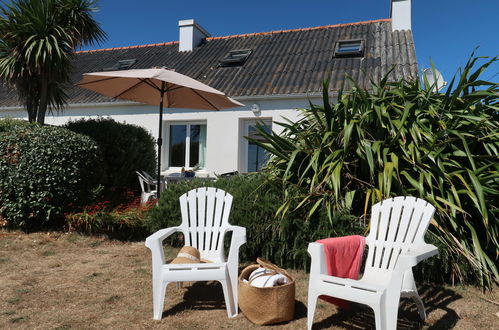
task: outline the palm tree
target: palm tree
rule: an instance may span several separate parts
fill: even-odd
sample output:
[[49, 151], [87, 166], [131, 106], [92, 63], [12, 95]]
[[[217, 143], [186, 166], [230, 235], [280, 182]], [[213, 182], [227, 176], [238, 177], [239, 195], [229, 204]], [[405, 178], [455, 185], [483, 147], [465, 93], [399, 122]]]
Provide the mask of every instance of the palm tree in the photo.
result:
[[106, 38], [106, 34], [92, 17], [92, 13], [96, 11], [97, 0], [15, 0], [0, 7], [0, 77], [17, 90], [20, 99], [27, 109], [29, 121], [36, 121], [43, 124], [48, 106], [58, 110], [62, 109], [67, 103], [67, 96], [64, 90], [65, 85], [69, 83], [72, 69], [72, 59], [74, 50], [83, 46], [103, 42]]

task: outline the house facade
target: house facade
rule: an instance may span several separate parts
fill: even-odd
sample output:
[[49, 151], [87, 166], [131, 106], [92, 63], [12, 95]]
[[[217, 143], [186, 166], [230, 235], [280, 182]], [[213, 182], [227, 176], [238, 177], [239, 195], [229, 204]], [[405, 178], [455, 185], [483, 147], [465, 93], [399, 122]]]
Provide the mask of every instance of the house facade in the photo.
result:
[[[322, 82], [329, 77], [332, 98], [339, 89], [348, 88], [347, 75], [363, 86], [368, 87], [371, 79], [378, 80], [393, 67], [391, 79], [418, 79], [418, 71], [411, 29], [411, 0], [392, 0], [390, 18], [369, 21], [292, 30], [214, 37], [193, 20], [179, 21], [179, 41], [156, 44], [84, 51], [76, 53], [72, 81], [76, 84], [86, 72], [164, 67], [189, 76], [223, 92], [242, 103], [244, 107], [215, 111], [188, 109], [165, 109], [163, 127], [162, 172], [166, 174], [196, 167], [199, 177], [232, 171], [249, 172], [258, 170], [266, 159], [263, 150], [247, 141], [244, 137], [251, 136], [256, 122], [262, 122], [278, 135], [280, 128], [276, 123], [284, 119], [297, 120], [299, 113], [296, 109], [307, 107], [310, 102], [321, 104]], [[52, 125], [62, 125], [71, 120], [101, 116], [144, 127], [156, 138], [158, 130], [158, 107], [111, 99], [73, 85], [68, 91], [70, 105], [61, 113], [48, 114], [46, 122]], [[0, 88], [0, 117], [28, 118], [26, 112], [18, 101], [16, 93], [4, 86]]]

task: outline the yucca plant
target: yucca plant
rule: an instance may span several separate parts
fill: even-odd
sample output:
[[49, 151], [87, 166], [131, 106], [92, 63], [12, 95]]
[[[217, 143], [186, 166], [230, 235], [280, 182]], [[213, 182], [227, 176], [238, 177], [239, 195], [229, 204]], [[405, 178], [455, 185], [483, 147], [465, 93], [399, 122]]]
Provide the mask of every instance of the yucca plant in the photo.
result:
[[[299, 188], [302, 195], [288, 198], [278, 211], [282, 214], [291, 211], [289, 206], [297, 204], [292, 198], [299, 198], [298, 206], [310, 209], [309, 217], [313, 217], [316, 210], [326, 207], [331, 217], [338, 210], [348, 206], [361, 217], [369, 211], [372, 204], [391, 196], [410, 195], [422, 198], [433, 204], [438, 210], [430, 230], [452, 257], [451, 274], [452, 280], [479, 280], [484, 288], [499, 279], [497, 264], [499, 252], [498, 236], [499, 156], [499, 129], [498, 84], [480, 80], [481, 73], [499, 58], [487, 59], [486, 63], [478, 65], [479, 58], [472, 56], [462, 71], [451, 80], [446, 93], [438, 93], [427, 82], [407, 81], [390, 82], [388, 73], [380, 82], [373, 82], [370, 91], [360, 87], [352, 81], [348, 91], [339, 93], [333, 105], [328, 96], [328, 81], [324, 83], [323, 106], [311, 104], [309, 108], [301, 110], [302, 118], [296, 122], [288, 121], [276, 124], [284, 127], [283, 135], [274, 135], [258, 130], [264, 141], [253, 140], [272, 155], [267, 168], [273, 179], [281, 181], [285, 187]], [[472, 270], [464, 272], [460, 265]]]

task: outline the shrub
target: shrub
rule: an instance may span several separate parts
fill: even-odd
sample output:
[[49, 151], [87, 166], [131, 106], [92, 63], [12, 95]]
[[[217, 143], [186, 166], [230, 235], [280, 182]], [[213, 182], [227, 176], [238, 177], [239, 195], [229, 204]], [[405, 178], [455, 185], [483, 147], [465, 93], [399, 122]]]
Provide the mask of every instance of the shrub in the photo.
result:
[[11, 226], [24, 228], [46, 224], [52, 224], [69, 208], [84, 205], [92, 201], [99, 187], [100, 177], [99, 170], [101, 166], [98, 146], [89, 138], [58, 127], [32, 127], [28, 129], [21, 127], [17, 127], [1, 135], [0, 144], [0, 211], [3, 217], [7, 219]]
[[88, 136], [98, 144], [102, 152], [104, 161], [105, 177], [103, 183], [105, 187], [105, 199], [113, 199], [115, 189], [119, 195], [125, 190], [133, 189], [138, 191], [139, 187], [138, 180], [135, 171], [146, 171], [154, 174], [156, 159], [156, 154], [154, 140], [152, 136], [143, 128], [135, 125], [120, 123], [110, 118], [87, 119], [83, 119], [76, 121], [70, 122], [65, 126], [71, 131]]
[[[169, 185], [167, 190], [162, 193], [158, 206], [151, 209], [145, 225], [151, 233], [162, 228], [180, 225], [181, 219], [179, 197], [186, 192], [192, 189], [203, 186], [211, 186], [222, 189], [231, 194], [234, 198], [229, 222], [234, 225], [244, 226], [247, 230], [247, 242], [240, 250], [241, 261], [254, 261], [258, 257], [263, 257], [278, 263], [283, 267], [305, 268], [310, 260], [306, 251], [309, 242], [322, 238], [342, 235], [363, 233], [364, 229], [345, 212], [341, 212], [336, 215], [334, 229], [324, 211], [307, 223], [303, 221], [303, 212], [291, 212], [281, 219], [275, 216], [277, 210], [282, 203], [284, 199], [282, 190], [277, 185], [269, 184], [263, 174], [252, 174], [221, 178], [214, 182], [210, 182], [199, 180], [187, 181]], [[178, 242], [178, 240], [172, 240], [169, 242]]]
[[295, 123], [280, 123], [285, 129], [282, 136], [271, 135], [260, 129], [264, 142], [254, 141], [273, 154], [267, 168], [276, 180], [284, 183], [284, 189], [299, 189], [300, 194], [289, 195], [280, 210], [284, 214], [290, 211], [296, 203], [311, 210], [326, 208], [331, 216], [337, 208], [352, 207], [358, 217], [369, 210], [371, 205], [390, 196], [409, 195], [424, 198], [438, 209], [429, 230], [446, 250], [450, 268], [445, 276], [462, 281], [476, 281], [486, 286], [499, 279], [497, 268], [499, 253], [499, 224], [497, 203], [499, 192], [499, 135], [498, 106], [499, 84], [480, 80], [480, 76], [487, 67], [499, 59], [495, 58], [474, 70], [478, 58], [471, 58], [460, 76], [453, 78], [446, 93], [434, 93], [434, 86], [421, 86], [418, 81], [402, 81], [390, 83], [387, 76], [368, 91], [352, 83], [352, 89], [347, 93], [339, 93], [337, 103], [331, 104], [328, 97], [328, 83], [324, 85], [324, 106], [311, 105], [309, 109], [302, 109], [303, 118]]
[[2, 118], [4, 119], [0, 119], [0, 134], [4, 133], [17, 127], [27, 127], [25, 128], [32, 127], [36, 127], [39, 125], [36, 123], [31, 123], [27, 121], [23, 120], [16, 119], [10, 118]]
[[110, 208], [110, 203], [106, 201], [84, 207], [82, 212], [65, 214], [66, 224], [67, 231], [76, 231], [88, 234], [105, 234], [113, 238], [123, 239], [127, 240], [134, 239], [144, 239], [148, 233], [144, 226], [148, 210], [155, 205], [155, 200], [145, 205], [140, 205], [140, 197], [131, 199], [127, 203], [114, 208]]

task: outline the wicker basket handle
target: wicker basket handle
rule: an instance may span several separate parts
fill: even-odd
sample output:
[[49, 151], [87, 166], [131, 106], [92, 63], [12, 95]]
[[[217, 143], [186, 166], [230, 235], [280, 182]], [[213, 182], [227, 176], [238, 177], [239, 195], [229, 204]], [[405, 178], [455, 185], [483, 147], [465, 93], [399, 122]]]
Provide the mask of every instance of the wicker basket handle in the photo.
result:
[[266, 260], [262, 258], [257, 258], [257, 263], [262, 267], [266, 269], [272, 270], [275, 274], [280, 273], [284, 275], [290, 279], [288, 280], [293, 280], [293, 279], [287, 271]]

